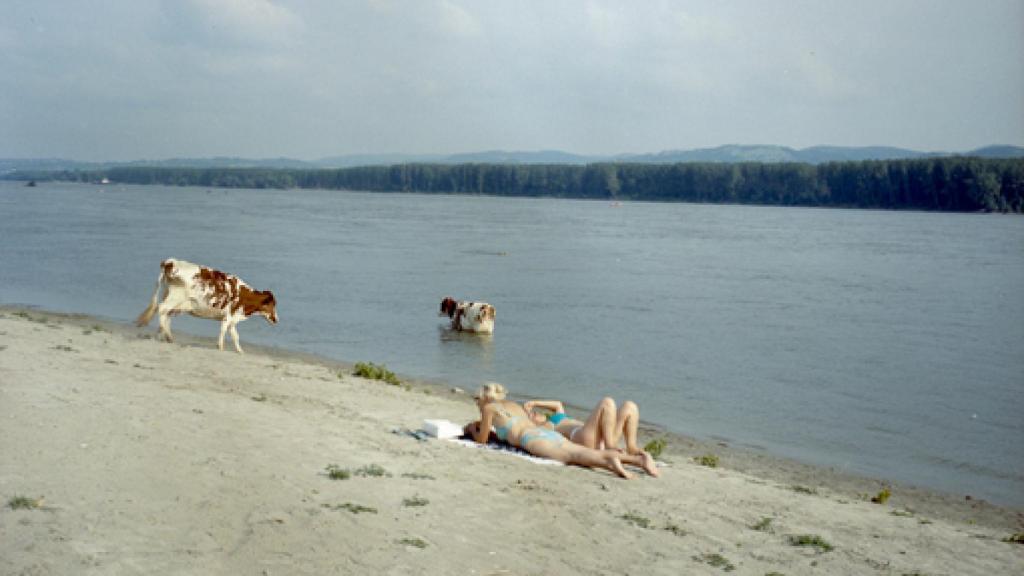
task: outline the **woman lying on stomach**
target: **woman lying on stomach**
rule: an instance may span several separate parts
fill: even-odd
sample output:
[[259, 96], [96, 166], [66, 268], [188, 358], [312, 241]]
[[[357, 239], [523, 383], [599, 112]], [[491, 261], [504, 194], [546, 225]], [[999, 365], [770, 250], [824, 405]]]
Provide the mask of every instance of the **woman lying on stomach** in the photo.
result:
[[658, 474], [653, 458], [646, 454], [624, 454], [615, 450], [598, 450], [570, 442], [555, 430], [535, 425], [521, 405], [506, 399], [506, 390], [501, 384], [489, 383], [481, 387], [475, 395], [480, 414], [480, 420], [468, 424], [464, 430], [479, 443], [487, 443], [492, 425], [498, 438], [533, 455], [583, 467], [604, 468], [624, 478], [632, 478], [632, 474], [625, 469], [623, 464], [641, 467], [654, 477]]

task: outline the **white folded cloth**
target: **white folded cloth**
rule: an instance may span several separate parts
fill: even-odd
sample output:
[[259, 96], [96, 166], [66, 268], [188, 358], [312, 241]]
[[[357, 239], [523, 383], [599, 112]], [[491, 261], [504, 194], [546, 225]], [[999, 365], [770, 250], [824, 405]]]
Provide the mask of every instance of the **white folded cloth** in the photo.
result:
[[423, 422], [422, 429], [431, 436], [443, 439], [462, 437], [463, 431], [462, 427], [450, 421], [442, 419], [428, 419]]

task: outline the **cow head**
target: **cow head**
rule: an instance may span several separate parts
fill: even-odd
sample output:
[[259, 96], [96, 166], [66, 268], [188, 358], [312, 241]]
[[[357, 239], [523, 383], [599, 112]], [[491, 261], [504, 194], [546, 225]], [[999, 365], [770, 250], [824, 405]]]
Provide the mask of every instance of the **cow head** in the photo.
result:
[[262, 291], [258, 293], [261, 296], [260, 305], [257, 312], [263, 315], [270, 324], [276, 324], [278, 320], [276, 309], [276, 302], [274, 296], [271, 291]]
[[440, 315], [447, 315], [449, 318], [453, 317], [458, 306], [457, 301], [450, 297], [445, 297], [442, 301], [440, 305]]

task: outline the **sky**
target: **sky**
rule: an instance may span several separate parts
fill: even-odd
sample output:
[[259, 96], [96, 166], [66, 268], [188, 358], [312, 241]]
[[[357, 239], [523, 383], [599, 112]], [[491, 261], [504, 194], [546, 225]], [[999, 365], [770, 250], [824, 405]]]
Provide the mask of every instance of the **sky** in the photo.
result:
[[106, 0], [102, 2], [6, 0], [0, 6], [0, 158], [55, 158], [102, 161], [222, 156], [313, 159], [348, 154], [443, 154], [492, 150], [561, 150], [582, 154], [642, 153], [736, 144], [869, 146], [886, 145], [925, 151], [965, 151], [989, 144], [1024, 145], [1024, 0], [752, 0], [746, 1], [464, 0]]

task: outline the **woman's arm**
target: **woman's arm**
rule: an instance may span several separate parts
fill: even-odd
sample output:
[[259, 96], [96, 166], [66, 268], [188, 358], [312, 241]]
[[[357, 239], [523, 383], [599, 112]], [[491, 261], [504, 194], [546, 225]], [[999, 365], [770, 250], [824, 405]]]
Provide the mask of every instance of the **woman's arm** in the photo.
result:
[[481, 418], [476, 424], [476, 429], [473, 434], [474, 440], [478, 443], [484, 444], [487, 442], [490, 435], [493, 416], [493, 408], [490, 404], [481, 409]]
[[531, 400], [524, 403], [524, 408], [528, 413], [533, 411], [536, 408], [551, 410], [555, 412], [565, 412], [562, 402], [555, 400]]

